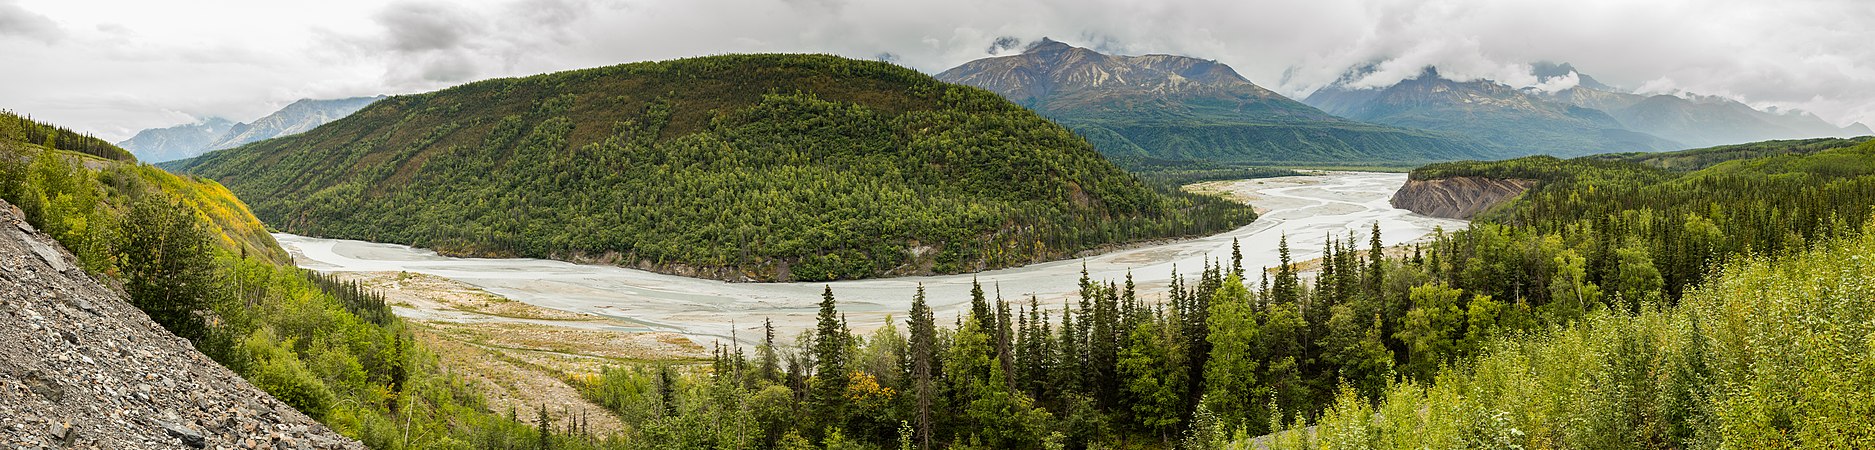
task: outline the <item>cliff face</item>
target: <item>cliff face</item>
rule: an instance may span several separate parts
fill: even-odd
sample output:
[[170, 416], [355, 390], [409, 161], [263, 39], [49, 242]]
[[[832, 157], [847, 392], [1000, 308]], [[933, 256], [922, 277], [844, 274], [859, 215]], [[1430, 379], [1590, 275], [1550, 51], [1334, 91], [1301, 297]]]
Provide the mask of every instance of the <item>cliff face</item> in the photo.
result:
[[1455, 177], [1433, 180], [1410, 180], [1389, 200], [1393, 206], [1429, 216], [1447, 218], [1468, 219], [1520, 194], [1536, 183], [1532, 180], [1487, 178], [1483, 177]]
[[235, 448], [362, 449], [360, 444], [329, 429], [279, 401], [197, 351], [188, 342], [164, 330], [117, 293], [87, 275], [56, 241], [33, 230], [12, 205], [0, 201], [0, 398], [0, 448]]

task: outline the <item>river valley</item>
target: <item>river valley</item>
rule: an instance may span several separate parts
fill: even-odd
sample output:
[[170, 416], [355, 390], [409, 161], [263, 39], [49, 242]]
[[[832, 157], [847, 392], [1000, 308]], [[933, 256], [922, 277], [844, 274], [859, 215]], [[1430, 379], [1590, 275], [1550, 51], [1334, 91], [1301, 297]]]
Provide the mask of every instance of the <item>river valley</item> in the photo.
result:
[[[1353, 230], [1364, 245], [1368, 229], [1378, 221], [1387, 246], [1421, 239], [1438, 227], [1453, 231], [1466, 225], [1464, 221], [1427, 217], [1389, 206], [1388, 197], [1406, 181], [1406, 174], [1334, 172], [1302, 176], [1203, 183], [1189, 189], [1216, 193], [1251, 202], [1263, 214], [1254, 224], [1207, 237], [1130, 248], [1084, 258], [969, 274], [812, 283], [731, 283], [614, 267], [535, 259], [448, 258], [431, 251], [399, 245], [276, 234], [279, 243], [291, 252], [300, 266], [323, 272], [407, 272], [450, 280], [537, 307], [609, 320], [554, 321], [554, 325], [608, 331], [677, 333], [702, 344], [735, 338], [748, 344], [760, 339], [763, 319], [772, 319], [783, 339], [811, 326], [823, 286], [831, 286], [854, 331], [862, 333], [880, 326], [889, 315], [902, 319], [918, 286], [923, 285], [940, 322], [949, 322], [969, 305], [971, 280], [979, 280], [990, 294], [1024, 305], [1032, 294], [1053, 309], [1074, 298], [1083, 264], [1094, 280], [1120, 280], [1130, 272], [1145, 299], [1154, 300], [1164, 292], [1175, 267], [1192, 279], [1207, 259], [1228, 261], [1233, 238], [1242, 242], [1245, 265], [1251, 269], [1276, 265], [1278, 240], [1287, 234], [1295, 261], [1317, 258], [1327, 235], [1344, 238]], [[531, 323], [540, 319], [401, 306], [397, 314], [428, 321]]]

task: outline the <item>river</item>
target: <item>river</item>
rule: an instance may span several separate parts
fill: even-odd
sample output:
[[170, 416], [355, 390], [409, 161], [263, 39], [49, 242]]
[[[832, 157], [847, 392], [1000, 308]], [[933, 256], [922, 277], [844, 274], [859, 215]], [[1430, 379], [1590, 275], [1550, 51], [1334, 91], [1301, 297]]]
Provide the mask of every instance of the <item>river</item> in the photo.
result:
[[576, 264], [552, 260], [460, 258], [441, 256], [432, 251], [400, 245], [274, 234], [301, 267], [320, 271], [415, 272], [457, 280], [518, 301], [549, 308], [605, 316], [635, 325], [623, 329], [678, 332], [704, 344], [730, 336], [733, 322], [738, 337], [746, 343], [759, 339], [763, 318], [773, 319], [782, 337], [812, 326], [823, 286], [831, 286], [854, 331], [863, 333], [879, 326], [889, 314], [902, 320], [918, 285], [923, 285], [941, 324], [951, 322], [959, 312], [968, 309], [971, 280], [978, 279], [989, 293], [1024, 305], [1032, 294], [1055, 309], [1075, 296], [1082, 264], [1095, 280], [1120, 280], [1130, 271], [1146, 300], [1162, 296], [1174, 267], [1192, 279], [1207, 258], [1228, 261], [1233, 237], [1241, 242], [1247, 268], [1275, 266], [1278, 241], [1286, 233], [1295, 261], [1318, 258], [1326, 234], [1345, 238], [1352, 229], [1365, 245], [1369, 228], [1378, 221], [1385, 245], [1394, 245], [1420, 239], [1439, 226], [1451, 231], [1465, 226], [1463, 221], [1426, 217], [1389, 206], [1388, 199], [1406, 180], [1405, 174], [1336, 172], [1313, 175], [1209, 183], [1210, 190], [1229, 192], [1266, 211], [1251, 225], [1212, 236], [1134, 248], [1079, 259], [1050, 262], [973, 274], [893, 278], [819, 283], [737, 283], [684, 277], [610, 266]]

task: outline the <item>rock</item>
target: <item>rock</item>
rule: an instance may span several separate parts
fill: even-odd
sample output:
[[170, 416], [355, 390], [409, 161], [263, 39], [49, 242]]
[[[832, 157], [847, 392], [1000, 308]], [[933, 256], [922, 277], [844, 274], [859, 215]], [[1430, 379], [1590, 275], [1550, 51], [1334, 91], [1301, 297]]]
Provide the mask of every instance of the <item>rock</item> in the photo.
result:
[[1434, 180], [1410, 180], [1397, 191], [1390, 201], [1393, 206], [1429, 216], [1446, 218], [1467, 219], [1516, 197], [1535, 184], [1533, 180], [1474, 177], [1454, 177]]
[[62, 422], [50, 422], [48, 425], [48, 437], [55, 442], [65, 445], [69, 445], [76, 437], [76, 433], [73, 426], [68, 423]]
[[204, 435], [188, 427], [181, 425], [167, 422], [157, 421], [158, 425], [170, 436], [180, 440], [185, 444], [197, 448], [203, 448], [206, 444], [206, 440]]
[[20, 234], [19, 238], [26, 243], [31, 251], [53, 268], [53, 270], [62, 273], [70, 271], [73, 267], [59, 251], [51, 246], [37, 239]]
[[47, 379], [37, 371], [27, 374], [23, 380], [29, 390], [43, 398], [47, 401], [56, 403], [63, 399], [63, 388], [57, 382]]

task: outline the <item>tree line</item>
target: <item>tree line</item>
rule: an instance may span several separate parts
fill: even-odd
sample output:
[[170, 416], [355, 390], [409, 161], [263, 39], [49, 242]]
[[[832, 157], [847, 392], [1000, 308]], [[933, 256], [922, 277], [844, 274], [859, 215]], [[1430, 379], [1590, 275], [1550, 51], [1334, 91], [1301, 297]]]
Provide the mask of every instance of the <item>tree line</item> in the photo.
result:
[[135, 161], [134, 156], [129, 152], [87, 133], [81, 133], [62, 127], [34, 120], [30, 116], [21, 115], [10, 110], [0, 110], [0, 140], [37, 145], [49, 149], [65, 150], [118, 161]]

